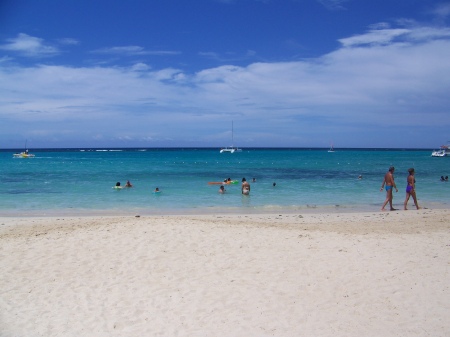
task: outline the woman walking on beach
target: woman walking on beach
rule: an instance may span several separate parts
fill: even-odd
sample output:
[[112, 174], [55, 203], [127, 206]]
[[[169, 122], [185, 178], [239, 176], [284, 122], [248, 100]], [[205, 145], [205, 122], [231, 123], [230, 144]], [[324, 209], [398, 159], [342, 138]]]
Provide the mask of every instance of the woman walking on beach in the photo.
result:
[[409, 168], [411, 169], [408, 169], [409, 174], [407, 178], [406, 197], [404, 203], [404, 210], [407, 210], [407, 204], [409, 200], [410, 196], [412, 196], [414, 201], [414, 203], [417, 209], [419, 209], [418, 203], [417, 201], [415, 189], [415, 185], [414, 168]]
[[393, 190], [391, 189], [395, 188], [396, 192], [398, 192], [398, 190], [394, 181], [394, 179], [393, 174], [395, 169], [392, 165], [386, 174], [385, 174], [383, 182], [380, 190], [381, 192], [385, 186], [386, 192], [386, 199], [383, 205], [382, 206], [381, 211], [382, 211], [386, 210], [384, 209], [388, 202], [389, 202], [391, 211], [396, 210], [393, 206], [392, 202], [393, 198]]

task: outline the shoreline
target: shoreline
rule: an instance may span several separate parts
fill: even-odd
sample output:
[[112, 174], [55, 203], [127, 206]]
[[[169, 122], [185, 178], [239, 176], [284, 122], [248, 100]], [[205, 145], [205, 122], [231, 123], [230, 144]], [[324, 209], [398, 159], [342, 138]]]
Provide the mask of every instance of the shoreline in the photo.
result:
[[450, 228], [450, 209], [431, 209], [383, 211], [374, 211], [328, 212], [317, 212], [317, 208], [305, 212], [278, 212], [256, 213], [226, 213], [222, 212], [182, 214], [146, 214], [140, 215], [136, 214], [57, 214], [33, 216], [6, 216], [0, 215], [0, 241], [7, 232], [17, 232], [22, 235], [21, 229], [33, 228], [34, 231], [40, 231], [44, 229], [61, 229], [63, 224], [67, 225], [66, 229], [77, 228], [89, 229], [98, 225], [107, 226], [111, 224], [134, 222], [132, 224], [147, 223], [154, 223], [160, 221], [177, 223], [181, 222], [187, 226], [192, 222], [211, 223], [227, 221], [234, 222], [236, 226], [263, 228], [269, 225], [274, 228], [304, 228], [328, 232], [345, 229], [351, 232], [384, 230], [389, 233], [410, 233], [427, 225], [427, 229], [437, 230]]
[[[237, 214], [261, 214], [284, 213], [288, 214], [303, 213], [350, 213], [373, 212], [381, 211], [381, 207], [382, 201], [378, 204], [364, 205], [303, 205], [287, 206], [269, 205], [261, 207], [204, 207], [169, 209], [163, 208], [158, 209], [154, 208], [146, 208], [140, 207], [124, 209], [120, 208], [90, 209], [82, 208], [30, 210], [0, 210], [0, 217], [42, 217], [65, 216], [106, 216], [110, 215], [117, 216], [129, 216], [136, 215], [147, 216], [156, 215], [184, 215]], [[419, 200], [420, 209], [439, 209], [449, 209], [449, 204], [444, 202], [425, 202]], [[395, 211], [403, 211], [403, 203], [395, 203], [393, 207], [398, 207]], [[408, 211], [417, 211], [410, 199]], [[387, 208], [385, 212], [390, 212]]]
[[320, 212], [233, 214], [143, 215], [74, 216], [12, 217], [0, 216], [0, 301], [1, 323], [0, 336], [119, 336], [123, 337], [146, 336], [332, 336], [447, 336], [450, 330], [448, 315], [450, 311], [450, 209], [422, 209], [417, 211]]

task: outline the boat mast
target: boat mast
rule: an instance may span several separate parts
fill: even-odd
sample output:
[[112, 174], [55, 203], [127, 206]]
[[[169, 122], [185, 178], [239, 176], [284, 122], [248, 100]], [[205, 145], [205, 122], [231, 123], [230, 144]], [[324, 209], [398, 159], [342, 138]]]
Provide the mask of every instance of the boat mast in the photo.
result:
[[233, 124], [233, 120], [232, 122], [232, 142], [231, 146], [233, 149], [234, 145], [234, 133]]

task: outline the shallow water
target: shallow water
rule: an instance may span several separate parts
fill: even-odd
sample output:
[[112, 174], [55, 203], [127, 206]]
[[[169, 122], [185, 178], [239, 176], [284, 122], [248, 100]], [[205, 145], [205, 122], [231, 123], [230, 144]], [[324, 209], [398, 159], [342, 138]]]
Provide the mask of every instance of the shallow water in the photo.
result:
[[[450, 203], [450, 182], [440, 182], [440, 176], [450, 175], [450, 158], [434, 158], [430, 156], [432, 150], [386, 150], [338, 149], [333, 154], [324, 149], [244, 149], [242, 153], [219, 153], [219, 149], [157, 149], [89, 150], [71, 149], [67, 150], [29, 150], [37, 156], [29, 159], [13, 158], [13, 151], [0, 151], [0, 212], [4, 215], [95, 212], [100, 213], [139, 213], [144, 214], [214, 212], [241, 212], [292, 211], [312, 209], [354, 209], [379, 210], [386, 194], [379, 189], [384, 175], [390, 165], [396, 166], [395, 178], [400, 192], [394, 194], [394, 205], [401, 209], [405, 194], [407, 169], [414, 166], [416, 173], [416, 187], [420, 205], [427, 207], [448, 207]], [[226, 194], [218, 194], [219, 185], [209, 185], [208, 182], [219, 182], [229, 177], [240, 182], [244, 176], [251, 184], [251, 196], [241, 196], [239, 184], [226, 186]], [[133, 184], [132, 188], [118, 190], [113, 187], [118, 180], [123, 186], [129, 179]], [[158, 186], [162, 192], [158, 194], [152, 192]]]

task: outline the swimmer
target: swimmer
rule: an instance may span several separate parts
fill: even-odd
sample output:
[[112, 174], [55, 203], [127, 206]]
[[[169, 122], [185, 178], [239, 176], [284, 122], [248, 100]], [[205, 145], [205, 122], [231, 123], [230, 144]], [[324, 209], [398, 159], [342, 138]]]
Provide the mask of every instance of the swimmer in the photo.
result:
[[161, 192], [157, 186], [154, 191], [154, 193], [160, 193]]
[[225, 189], [223, 185], [221, 186], [220, 187], [218, 192], [223, 194], [223, 192], [224, 194], [226, 190]]
[[132, 187], [133, 186], [128, 179], [127, 182], [125, 186], [126, 187]]
[[123, 188], [122, 187], [120, 182], [117, 182], [114, 188], [119, 189]]
[[241, 193], [244, 195], [249, 195], [250, 191], [250, 185], [246, 180], [246, 178], [242, 178], [242, 182]]

